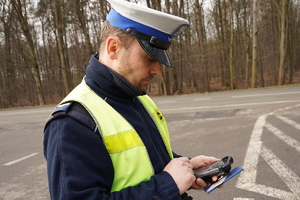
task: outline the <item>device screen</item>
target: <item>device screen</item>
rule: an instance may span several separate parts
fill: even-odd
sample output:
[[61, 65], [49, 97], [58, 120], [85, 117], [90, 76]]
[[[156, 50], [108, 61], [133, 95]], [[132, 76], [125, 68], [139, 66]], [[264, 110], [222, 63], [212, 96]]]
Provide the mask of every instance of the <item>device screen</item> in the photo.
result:
[[214, 165], [219, 161], [215, 161], [215, 162], [210, 163], [199, 167], [195, 169], [194, 170], [194, 174], [199, 174], [203, 173], [207, 171]]

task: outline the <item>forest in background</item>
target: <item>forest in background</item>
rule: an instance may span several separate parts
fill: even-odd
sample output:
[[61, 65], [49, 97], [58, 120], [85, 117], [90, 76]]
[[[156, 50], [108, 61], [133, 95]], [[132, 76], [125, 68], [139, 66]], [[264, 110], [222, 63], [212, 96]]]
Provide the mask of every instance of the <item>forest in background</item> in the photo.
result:
[[[210, 92], [224, 90], [243, 89], [300, 83], [300, 1], [296, 0], [127, 0], [158, 10], [188, 19], [192, 26], [181, 35], [173, 40], [169, 52], [176, 67], [172, 68], [163, 66], [163, 75], [154, 80], [149, 89], [149, 94], [154, 96]], [[56, 104], [82, 80], [91, 55], [98, 50], [101, 25], [110, 9], [109, 3], [104, 0], [0, 0], [0, 108], [52, 104]]]

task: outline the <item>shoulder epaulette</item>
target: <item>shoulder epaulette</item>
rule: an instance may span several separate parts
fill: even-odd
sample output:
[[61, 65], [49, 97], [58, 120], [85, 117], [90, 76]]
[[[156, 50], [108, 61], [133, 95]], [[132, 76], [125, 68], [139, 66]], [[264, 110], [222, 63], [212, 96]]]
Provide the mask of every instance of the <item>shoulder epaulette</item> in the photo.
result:
[[68, 102], [61, 105], [57, 106], [48, 120], [45, 127], [52, 121], [55, 119], [66, 117], [70, 117], [81, 123], [89, 128], [93, 131], [96, 132], [97, 130], [96, 126], [97, 127], [95, 122], [88, 112], [80, 103], [72, 101], [73, 102]]
[[61, 112], [65, 112], [66, 113], [71, 106], [72, 106], [74, 102], [69, 102], [62, 104], [56, 107], [54, 111], [53, 110], [52, 115], [54, 115], [56, 113]]

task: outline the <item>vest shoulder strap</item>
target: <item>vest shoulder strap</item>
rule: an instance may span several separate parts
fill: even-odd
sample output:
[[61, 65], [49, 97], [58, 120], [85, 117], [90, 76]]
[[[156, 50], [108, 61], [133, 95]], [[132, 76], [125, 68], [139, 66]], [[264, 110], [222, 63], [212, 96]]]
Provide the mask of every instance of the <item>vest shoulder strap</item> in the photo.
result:
[[81, 123], [89, 128], [93, 131], [95, 132], [97, 131], [95, 122], [88, 112], [80, 103], [76, 102], [68, 102], [66, 103], [61, 105], [56, 108], [52, 113], [52, 114], [48, 120], [47, 120], [45, 128], [52, 120], [65, 117], [70, 117]]

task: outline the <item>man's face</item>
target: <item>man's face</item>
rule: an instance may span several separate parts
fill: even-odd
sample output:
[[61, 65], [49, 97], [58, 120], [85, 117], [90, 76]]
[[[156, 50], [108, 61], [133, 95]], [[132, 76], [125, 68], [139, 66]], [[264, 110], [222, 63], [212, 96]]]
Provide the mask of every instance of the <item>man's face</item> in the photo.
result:
[[153, 79], [157, 75], [161, 75], [162, 73], [161, 67], [161, 63], [160, 63], [154, 59], [145, 52], [140, 45], [136, 39], [132, 44], [128, 50], [123, 48], [120, 55], [121, 55], [120, 61], [118, 67], [118, 73], [120, 74], [139, 90], [142, 92], [146, 92], [149, 84]]

